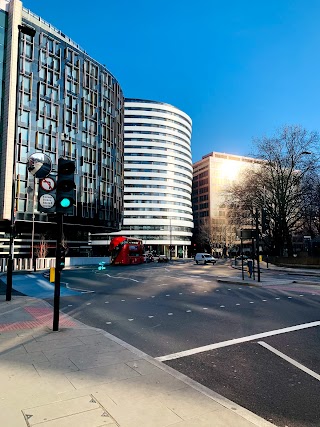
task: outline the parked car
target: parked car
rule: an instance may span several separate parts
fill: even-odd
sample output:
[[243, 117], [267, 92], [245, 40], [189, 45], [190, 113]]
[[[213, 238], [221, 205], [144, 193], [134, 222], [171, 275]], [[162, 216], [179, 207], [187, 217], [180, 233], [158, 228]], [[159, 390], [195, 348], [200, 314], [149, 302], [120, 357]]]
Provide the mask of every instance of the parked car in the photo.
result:
[[217, 260], [211, 255], [207, 253], [197, 253], [194, 258], [196, 263], [196, 264], [203, 263], [204, 265], [208, 263], [212, 263], [213, 266], [215, 264]]
[[247, 260], [249, 257], [246, 255], [240, 255], [236, 257], [237, 260], [241, 260], [243, 256], [243, 260]]
[[169, 260], [167, 256], [165, 255], [159, 255], [158, 262], [168, 262]]

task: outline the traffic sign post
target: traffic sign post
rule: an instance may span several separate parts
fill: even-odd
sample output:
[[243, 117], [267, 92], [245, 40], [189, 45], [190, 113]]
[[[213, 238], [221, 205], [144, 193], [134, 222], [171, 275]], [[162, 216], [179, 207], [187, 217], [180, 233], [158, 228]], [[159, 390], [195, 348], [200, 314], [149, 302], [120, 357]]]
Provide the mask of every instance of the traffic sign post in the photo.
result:
[[54, 295], [54, 299], [53, 322], [53, 331], [59, 331], [59, 316], [60, 294], [60, 283], [61, 269], [60, 271], [61, 253], [62, 240], [63, 230], [63, 214], [57, 213], [56, 217], [57, 223], [57, 233], [56, 256], [55, 279]]

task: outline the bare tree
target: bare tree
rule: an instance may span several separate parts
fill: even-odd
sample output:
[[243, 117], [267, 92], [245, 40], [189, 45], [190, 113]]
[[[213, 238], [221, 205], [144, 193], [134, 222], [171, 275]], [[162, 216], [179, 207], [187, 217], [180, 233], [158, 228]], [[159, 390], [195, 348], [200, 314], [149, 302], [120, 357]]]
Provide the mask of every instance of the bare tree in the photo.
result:
[[211, 252], [215, 250], [216, 251], [222, 253], [227, 244], [233, 242], [235, 238], [236, 234], [235, 227], [226, 219], [217, 218], [213, 218], [209, 221], [203, 220], [200, 223], [197, 236], [197, 241], [201, 246], [206, 247], [210, 247]]
[[48, 245], [46, 241], [46, 239], [44, 235], [41, 235], [39, 245], [36, 249], [35, 252], [37, 257], [40, 258], [44, 258], [47, 256], [48, 252]]
[[241, 180], [228, 189], [229, 208], [232, 213], [229, 220], [233, 223], [237, 222], [237, 226], [254, 224], [254, 213], [257, 209], [264, 212], [268, 220], [269, 241], [275, 255], [283, 255], [285, 247], [289, 255], [293, 253], [292, 240], [292, 234], [302, 229], [305, 219], [307, 195], [311, 193], [310, 180], [315, 172], [317, 164], [317, 144], [320, 138], [316, 132], [308, 132], [299, 126], [286, 126], [281, 129], [271, 138], [265, 137], [254, 140], [256, 150], [255, 157], [260, 161], [260, 166], [244, 173]]

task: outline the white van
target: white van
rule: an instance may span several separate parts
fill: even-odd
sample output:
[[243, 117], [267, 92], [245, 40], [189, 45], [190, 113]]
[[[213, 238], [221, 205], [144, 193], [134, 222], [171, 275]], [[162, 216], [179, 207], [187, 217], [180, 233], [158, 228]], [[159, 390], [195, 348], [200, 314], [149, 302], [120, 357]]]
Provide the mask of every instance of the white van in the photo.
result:
[[207, 253], [196, 253], [195, 258], [194, 257], [196, 264], [203, 263], [203, 264], [212, 263], [213, 265], [216, 263], [216, 259], [211, 255]]

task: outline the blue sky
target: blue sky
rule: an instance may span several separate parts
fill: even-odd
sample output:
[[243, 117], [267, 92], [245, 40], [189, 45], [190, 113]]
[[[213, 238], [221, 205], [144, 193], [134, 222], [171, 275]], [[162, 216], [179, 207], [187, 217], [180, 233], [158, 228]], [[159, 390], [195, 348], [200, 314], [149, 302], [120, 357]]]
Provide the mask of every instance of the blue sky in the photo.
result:
[[244, 155], [252, 154], [252, 138], [271, 135], [281, 126], [287, 124], [299, 124], [310, 130], [320, 130], [320, 2], [316, 0], [160, 0], [120, 0], [116, 1], [96, 0], [91, 2], [79, 0], [24, 0], [23, 5], [62, 31], [85, 49], [89, 55], [103, 64], [114, 74], [122, 87], [126, 97], [142, 98], [160, 101], [174, 105], [187, 113], [193, 120], [192, 152], [194, 161], [200, 160], [202, 156], [213, 151]]

